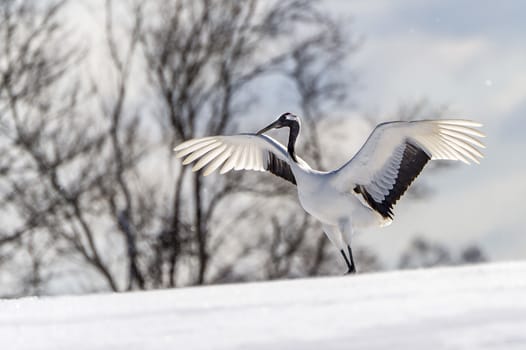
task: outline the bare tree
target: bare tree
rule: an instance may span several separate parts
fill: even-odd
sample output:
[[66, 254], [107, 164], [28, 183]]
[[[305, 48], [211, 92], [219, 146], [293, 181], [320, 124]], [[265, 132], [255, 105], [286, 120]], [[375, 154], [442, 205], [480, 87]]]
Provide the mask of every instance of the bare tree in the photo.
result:
[[[104, 202], [115, 226], [122, 235], [126, 246], [127, 276], [126, 289], [131, 290], [135, 285], [141, 289], [145, 289], [145, 278], [138, 262], [138, 222], [136, 218], [142, 210], [147, 209], [141, 206], [144, 202], [140, 190], [133, 199], [133, 185], [129, 178], [129, 173], [136, 171], [137, 164], [145, 151], [143, 144], [139, 145], [138, 117], [128, 118], [124, 110], [129, 87], [135, 52], [139, 43], [142, 18], [141, 7], [137, 5], [133, 10], [134, 20], [125, 44], [118, 46], [113, 31], [113, 14], [111, 1], [106, 1], [106, 36], [110, 62], [116, 73], [115, 95], [112, 101], [105, 104], [105, 96], [101, 93], [97, 94], [101, 102], [101, 113], [108, 122], [108, 136], [111, 148], [109, 173], [98, 184], [98, 189], [102, 194], [101, 198]], [[135, 208], [137, 204], [139, 211]]]
[[488, 261], [481, 249], [475, 245], [470, 245], [459, 250], [459, 252], [454, 252], [445, 245], [441, 243], [431, 241], [422, 237], [414, 238], [409, 247], [402, 255], [397, 266], [402, 269], [413, 268], [418, 268], [439, 266], [458, 265], [469, 263], [478, 263]]
[[[284, 1], [278, 2], [250, 1], [203, 1], [158, 2], [158, 12], [163, 14], [161, 21], [146, 28], [143, 34], [143, 46], [151, 84], [161, 103], [159, 121], [167, 126], [165, 136], [170, 148], [177, 143], [203, 134], [210, 135], [232, 132], [242, 111], [249, 109], [251, 99], [244, 91], [262, 77], [274, 74], [289, 78], [297, 88], [301, 110], [315, 126], [315, 113], [320, 111], [323, 105], [342, 98], [344, 84], [336, 80], [334, 73], [338, 63], [349, 51], [339, 32], [339, 26], [321, 13], [311, 1]], [[283, 196], [283, 190], [290, 194], [292, 189], [281, 186], [275, 191], [264, 185], [260, 186], [236, 174], [220, 179], [214, 178], [213, 187], [198, 174], [188, 173], [187, 169], [180, 169], [173, 192], [171, 217], [159, 237], [162, 249], [166, 250], [169, 286], [176, 284], [177, 263], [189, 253], [195, 255], [196, 277], [194, 283], [205, 283], [212, 256], [224, 238], [214, 239], [210, 222], [218, 208], [242, 193], [269, 196]], [[303, 236], [312, 224], [305, 214], [295, 212], [294, 216], [300, 215], [303, 223], [292, 236], [297, 237], [289, 242], [285, 259], [292, 259], [292, 255], [305, 253], [301, 248]], [[222, 265], [215, 276], [209, 276], [208, 281], [233, 279], [244, 279], [238, 274], [232, 275], [233, 266]], [[320, 240], [314, 260], [314, 267], [302, 274], [313, 274], [324, 259], [323, 248], [326, 240]], [[268, 271], [268, 278], [289, 273], [288, 268], [280, 267], [279, 271]], [[313, 30], [309, 35], [298, 37], [296, 31], [304, 25]], [[318, 146], [314, 145], [306, 151], [319, 159]], [[245, 246], [241, 251], [247, 254], [255, 250]], [[256, 229], [253, 235], [257, 237], [266, 231]], [[275, 242], [271, 239], [269, 248], [271, 256]], [[276, 48], [274, 43], [284, 43], [291, 45]], [[182, 208], [188, 208], [189, 217], [184, 215]], [[281, 232], [274, 224], [274, 234]], [[193, 227], [192, 232], [188, 232], [187, 227]]]
[[[0, 213], [3, 224], [0, 228], [0, 268], [25, 266], [18, 282], [21, 288], [8, 295], [44, 293], [45, 285], [70, 267], [92, 280], [89, 290], [125, 290], [330, 273], [331, 255], [325, 252], [326, 242], [319, 227], [293, 203], [294, 188], [268, 177], [246, 177], [237, 173], [206, 180], [174, 163], [170, 153], [174, 145], [192, 137], [235, 132], [242, 117], [257, 107], [256, 87], [263, 78], [287, 79], [297, 91], [297, 109], [306, 117], [311, 143], [302, 145], [306, 155], [322, 168], [316, 126], [327, 107], [344, 98], [347, 85], [338, 74], [339, 63], [354, 47], [340, 34], [341, 27], [309, 0], [271, 1], [154, 1], [143, 4], [105, 1], [106, 68], [112, 73], [106, 78], [81, 79], [82, 58], [88, 50], [71, 41], [63, 15], [65, 1], [41, 4], [27, 0], [1, 2], [0, 34], [3, 39], [0, 54]], [[256, 206], [261, 216], [247, 234], [242, 234], [240, 226]], [[273, 213], [261, 204], [271, 201], [292, 207], [290, 212]], [[71, 274], [60, 278], [74, 280], [79, 277]], [[256, 260], [256, 266], [241, 263]], [[126, 21], [115, 13], [126, 14]]]
[[[31, 254], [44, 248], [56, 251], [62, 250], [62, 244], [67, 244], [101, 275], [113, 290], [117, 290], [117, 283], [97, 245], [94, 228], [90, 224], [92, 209], [86, 207], [86, 192], [94, 185], [97, 175], [92, 172], [93, 161], [103, 146], [104, 137], [88, 127], [92, 121], [74, 112], [86, 96], [71, 73], [81, 54], [79, 48], [62, 44], [69, 39], [58, 17], [65, 2], [47, 3], [41, 7], [31, 1], [4, 1], [1, 5], [0, 35], [3, 39], [0, 56], [0, 140], [2, 155], [2, 170], [0, 180], [0, 203], [4, 224], [0, 233], [0, 243], [3, 248], [16, 243], [31, 255], [34, 277], [40, 270], [39, 254]], [[42, 283], [40, 278], [31, 278], [31, 284], [36, 285]], [[61, 242], [53, 245], [44, 243], [55, 238]]]

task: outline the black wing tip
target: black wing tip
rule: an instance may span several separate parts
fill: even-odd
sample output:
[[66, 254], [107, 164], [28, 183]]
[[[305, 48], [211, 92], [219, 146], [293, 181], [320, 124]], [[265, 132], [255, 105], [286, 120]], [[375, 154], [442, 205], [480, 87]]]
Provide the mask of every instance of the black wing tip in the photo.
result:
[[354, 189], [355, 192], [361, 194], [368, 204], [383, 217], [387, 219], [394, 219], [393, 207], [420, 173], [431, 157], [423, 150], [419, 147], [408, 141], [406, 141], [406, 145], [395, 183], [393, 187], [380, 203], [375, 201], [364, 186], [358, 184]]
[[387, 202], [383, 201], [379, 203], [374, 200], [370, 194], [362, 185], [358, 185], [354, 188], [354, 192], [362, 195], [365, 200], [370, 206], [374, 210], [380, 214], [383, 218], [388, 219], [393, 219], [393, 215], [392, 208]]

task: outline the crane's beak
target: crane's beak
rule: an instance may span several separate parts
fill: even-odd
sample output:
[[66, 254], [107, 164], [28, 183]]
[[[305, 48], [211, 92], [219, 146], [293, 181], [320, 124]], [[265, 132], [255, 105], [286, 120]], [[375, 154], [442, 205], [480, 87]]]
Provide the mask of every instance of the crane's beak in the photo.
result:
[[275, 128], [280, 128], [283, 126], [279, 120], [277, 120], [264, 128], [260, 130], [255, 134], [259, 135], [265, 133], [265, 132]]

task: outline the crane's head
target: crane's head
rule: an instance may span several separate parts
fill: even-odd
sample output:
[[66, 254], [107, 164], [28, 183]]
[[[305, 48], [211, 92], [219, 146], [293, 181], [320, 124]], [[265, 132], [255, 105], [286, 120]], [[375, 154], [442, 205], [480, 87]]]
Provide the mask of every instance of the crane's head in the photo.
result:
[[300, 121], [298, 117], [295, 115], [287, 112], [283, 114], [274, 122], [257, 132], [258, 135], [263, 133], [272, 129], [278, 129], [284, 127], [288, 127], [292, 129], [292, 128], [297, 126], [299, 128]]

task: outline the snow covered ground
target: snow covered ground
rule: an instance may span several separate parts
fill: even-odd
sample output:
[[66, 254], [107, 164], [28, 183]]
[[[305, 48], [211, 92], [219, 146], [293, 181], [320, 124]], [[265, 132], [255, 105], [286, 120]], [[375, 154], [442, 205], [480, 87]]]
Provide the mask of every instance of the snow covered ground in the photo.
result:
[[343, 277], [217, 286], [134, 293], [21, 299], [0, 301], [0, 349], [251, 349], [526, 349], [526, 263], [500, 263], [465, 267], [383, 273]]

